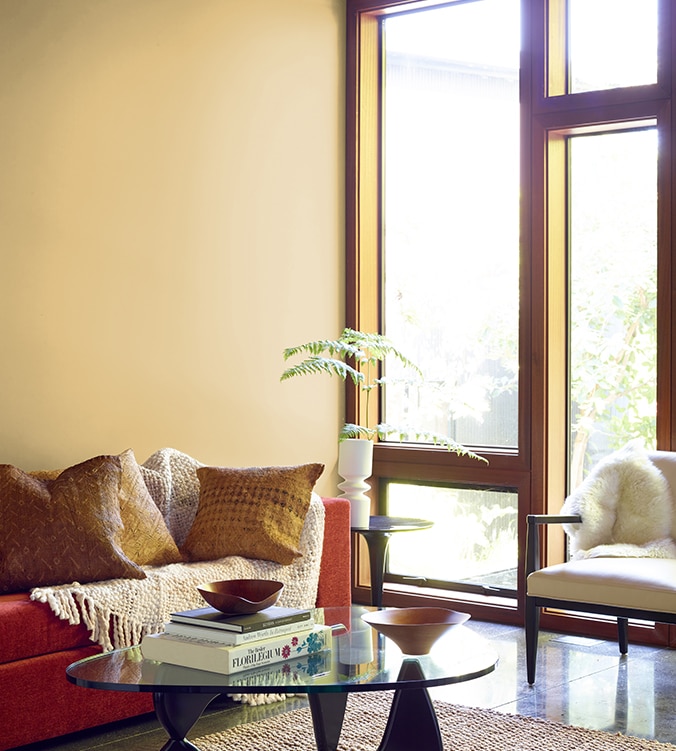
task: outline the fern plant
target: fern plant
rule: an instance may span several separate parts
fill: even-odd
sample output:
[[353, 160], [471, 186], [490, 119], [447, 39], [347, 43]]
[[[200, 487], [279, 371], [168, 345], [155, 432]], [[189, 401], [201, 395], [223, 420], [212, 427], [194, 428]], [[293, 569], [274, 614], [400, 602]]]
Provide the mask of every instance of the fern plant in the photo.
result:
[[[339, 377], [345, 381], [349, 378], [365, 396], [365, 414], [369, 415], [369, 403], [372, 392], [386, 383], [385, 378], [379, 377], [379, 364], [389, 356], [396, 358], [405, 368], [411, 371], [422, 381], [422, 373], [419, 367], [407, 357], [385, 336], [375, 333], [366, 333], [345, 327], [339, 338], [334, 340], [318, 340], [285, 349], [283, 355], [285, 361], [300, 355], [305, 355], [305, 359], [295, 365], [289, 367], [280, 375], [282, 381], [298, 376], [322, 374]], [[482, 457], [446, 436], [426, 431], [419, 431], [380, 423], [374, 426], [346, 423], [340, 431], [339, 442], [351, 438], [377, 439], [384, 440], [394, 436], [396, 440], [423, 442], [439, 445], [457, 454], [485, 461]]]

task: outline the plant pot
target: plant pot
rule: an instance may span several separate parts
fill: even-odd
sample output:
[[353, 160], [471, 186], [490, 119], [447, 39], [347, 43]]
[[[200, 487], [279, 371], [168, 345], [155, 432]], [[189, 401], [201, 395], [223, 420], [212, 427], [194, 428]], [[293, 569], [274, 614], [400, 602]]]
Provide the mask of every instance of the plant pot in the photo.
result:
[[370, 489], [370, 485], [364, 481], [372, 475], [373, 449], [373, 442], [367, 439], [352, 439], [343, 440], [339, 445], [338, 474], [345, 479], [338, 487], [343, 491], [342, 497], [349, 498], [351, 507], [351, 527], [366, 528], [369, 524], [370, 508], [371, 502], [366, 493]]

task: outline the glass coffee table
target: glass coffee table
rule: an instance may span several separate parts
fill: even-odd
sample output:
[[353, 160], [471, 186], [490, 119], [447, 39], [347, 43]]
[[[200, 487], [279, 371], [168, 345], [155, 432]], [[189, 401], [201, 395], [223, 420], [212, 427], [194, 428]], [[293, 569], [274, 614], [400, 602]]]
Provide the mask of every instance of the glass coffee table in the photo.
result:
[[335, 751], [338, 745], [348, 694], [354, 692], [394, 690], [394, 696], [380, 751], [401, 751], [416, 747], [431, 751], [444, 750], [436, 716], [427, 688], [475, 679], [494, 671], [498, 657], [488, 643], [465, 626], [456, 626], [436, 643], [428, 655], [414, 657], [403, 655], [394, 643], [377, 633], [360, 618], [362, 614], [375, 608], [325, 608], [316, 610], [316, 619], [334, 626], [331, 649], [301, 658], [227, 675], [142, 659], [140, 647], [130, 647], [86, 658], [69, 666], [66, 670], [68, 681], [83, 687], [109, 690], [152, 693], [157, 718], [170, 737], [161, 751], [200, 750], [185, 737], [211, 701], [221, 694], [244, 693], [307, 693], [318, 751]]

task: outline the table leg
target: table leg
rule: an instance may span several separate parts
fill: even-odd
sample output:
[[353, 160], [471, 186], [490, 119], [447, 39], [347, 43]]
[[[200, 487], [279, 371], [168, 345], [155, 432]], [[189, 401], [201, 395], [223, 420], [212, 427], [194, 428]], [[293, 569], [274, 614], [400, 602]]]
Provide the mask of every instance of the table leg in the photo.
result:
[[378, 607], [382, 607], [382, 603], [384, 579], [384, 573], [387, 555], [391, 534], [386, 532], [379, 532], [375, 534], [361, 532], [366, 540], [368, 548], [371, 579], [371, 597], [372, 605]]
[[338, 693], [309, 693], [308, 698], [312, 716], [314, 733], [318, 751], [336, 751], [338, 744], [344, 717], [348, 693], [340, 692]]
[[175, 751], [181, 750], [200, 751], [197, 747], [184, 737], [188, 733], [208, 705], [218, 694], [155, 692], [153, 696], [155, 710], [160, 723], [170, 737], [160, 751]]
[[[396, 689], [384, 735], [378, 751], [411, 751], [411, 749], [424, 749], [424, 751], [443, 751], [443, 744], [436, 714], [427, 689], [423, 688]], [[417, 660], [405, 659], [398, 677], [398, 681], [422, 679], [424, 675]]]

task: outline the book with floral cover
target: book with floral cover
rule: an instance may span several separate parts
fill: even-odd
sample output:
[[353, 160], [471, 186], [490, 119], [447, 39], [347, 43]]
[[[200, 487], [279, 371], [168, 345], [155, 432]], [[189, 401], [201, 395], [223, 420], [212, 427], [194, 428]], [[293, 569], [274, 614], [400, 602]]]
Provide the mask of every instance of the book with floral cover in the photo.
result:
[[141, 651], [144, 658], [214, 672], [228, 674], [317, 653], [330, 648], [332, 630], [330, 626], [322, 625], [315, 625], [311, 629], [293, 634], [237, 645], [227, 646], [208, 638], [208, 634], [203, 638], [196, 638], [164, 633], [145, 635], [141, 643]]

